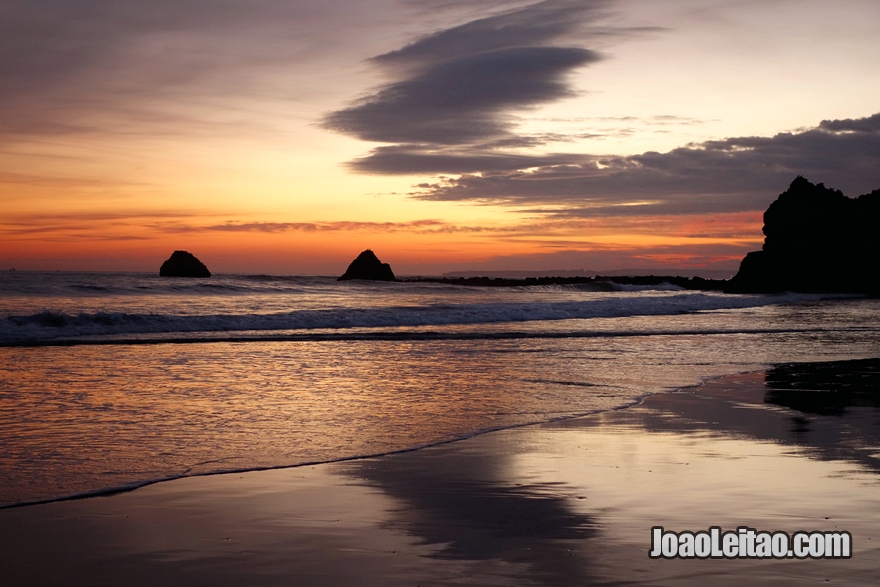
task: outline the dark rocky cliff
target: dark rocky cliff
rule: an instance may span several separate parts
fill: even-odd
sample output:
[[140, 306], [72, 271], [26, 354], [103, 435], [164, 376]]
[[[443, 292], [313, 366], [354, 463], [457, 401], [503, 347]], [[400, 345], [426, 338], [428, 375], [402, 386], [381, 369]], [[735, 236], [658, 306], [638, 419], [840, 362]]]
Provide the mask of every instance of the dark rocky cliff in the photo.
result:
[[770, 206], [764, 214], [765, 241], [762, 250], [750, 253], [743, 259], [738, 273], [731, 280], [725, 291], [733, 293], [767, 293], [784, 291], [862, 293], [877, 296], [880, 290], [880, 189], [854, 199], [844, 196], [840, 191], [813, 184], [799, 176]]

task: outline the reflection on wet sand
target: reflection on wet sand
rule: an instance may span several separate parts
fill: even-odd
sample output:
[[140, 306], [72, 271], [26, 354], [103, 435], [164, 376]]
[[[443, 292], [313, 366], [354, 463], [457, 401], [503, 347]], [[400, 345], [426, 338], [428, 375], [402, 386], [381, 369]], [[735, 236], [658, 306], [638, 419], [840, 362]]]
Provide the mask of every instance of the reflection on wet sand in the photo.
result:
[[582, 548], [586, 541], [599, 534], [594, 518], [571, 507], [574, 489], [558, 482], [520, 483], [510, 477], [510, 455], [501, 447], [493, 446], [492, 450], [472, 450], [450, 446], [351, 463], [342, 469], [349, 475], [380, 489], [398, 504], [390, 514], [397, 529], [419, 538], [422, 543], [441, 547], [431, 557], [472, 561], [500, 561], [513, 565], [510, 580], [525, 576], [543, 585], [584, 585], [592, 583], [589, 560]]
[[[0, 510], [0, 560], [4, 585], [413, 585], [706, 585], [800, 585], [817, 583], [875, 586], [880, 578], [880, 469], [876, 466], [877, 408], [858, 398], [830, 414], [795, 410], [774, 400], [806, 389], [787, 381], [804, 382], [803, 370], [785, 367], [767, 374], [755, 373], [724, 378], [678, 393], [654, 395], [632, 408], [538, 426], [506, 430], [419, 451], [320, 466], [177, 480], [110, 497]], [[674, 531], [747, 526], [761, 530], [847, 530], [853, 535], [854, 556], [847, 560], [649, 560], [650, 528], [657, 524]], [[831, 381], [853, 380], [852, 373], [876, 373], [877, 361], [806, 367], [829, 375]], [[874, 384], [852, 385], [854, 397], [863, 397]]]
[[[880, 360], [779, 367], [769, 372], [726, 377], [682, 393], [653, 396], [636, 408], [540, 426], [524, 431], [503, 431], [461, 443], [403, 455], [350, 463], [342, 468], [345, 473], [377, 488], [399, 505], [389, 514], [395, 527], [427, 544], [442, 546], [434, 557], [525, 563], [518, 576], [545, 585], [628, 584], [700, 584], [708, 571], [721, 584], [797, 584], [826, 577], [846, 578], [849, 584], [872, 584], [879, 578], [880, 551], [873, 544], [880, 534], [877, 449], [880, 432], [875, 411], [854, 409], [872, 389]], [[658, 524], [677, 530], [700, 530], [716, 524], [731, 530], [741, 525], [768, 530], [850, 530], [856, 537], [858, 561], [785, 561], [649, 561], [646, 556], [650, 526]], [[846, 381], [849, 410], [835, 410], [833, 417], [806, 414], [768, 403], [778, 396], [785, 374], [822, 373], [829, 382]], [[832, 405], [841, 405], [829, 383], [825, 390]]]
[[653, 432], [674, 431], [710, 431], [715, 434], [771, 442], [796, 448], [812, 458], [853, 462], [873, 472], [880, 472], [880, 359], [859, 360], [780, 365], [762, 373], [755, 373], [729, 377], [710, 382], [693, 391], [687, 401], [668, 401], [665, 409], [646, 414], [643, 419], [646, 430]]
[[880, 360], [874, 359], [783, 365], [772, 368], [766, 373], [766, 384], [768, 388], [765, 401], [812, 414], [844, 416], [850, 408], [869, 408], [880, 409]]
[[797, 412], [791, 415], [792, 431], [796, 443], [807, 448], [815, 458], [849, 460], [880, 473], [880, 359], [782, 365], [767, 371], [765, 402], [789, 408]]

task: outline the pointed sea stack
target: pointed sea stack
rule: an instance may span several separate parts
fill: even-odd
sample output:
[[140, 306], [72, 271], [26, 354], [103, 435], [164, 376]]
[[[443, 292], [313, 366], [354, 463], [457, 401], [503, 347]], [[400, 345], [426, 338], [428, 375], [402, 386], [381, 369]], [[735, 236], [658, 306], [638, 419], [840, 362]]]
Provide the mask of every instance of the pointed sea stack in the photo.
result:
[[193, 255], [186, 251], [176, 250], [162, 265], [160, 269], [159, 275], [163, 277], [193, 277], [206, 278], [212, 276], [207, 267]]
[[880, 240], [875, 235], [880, 220], [880, 189], [853, 199], [844, 196], [840, 191], [813, 184], [799, 175], [764, 213], [764, 250], [749, 253], [742, 261], [739, 271], [729, 283], [726, 291], [730, 293], [773, 293], [787, 291], [810, 293], [857, 293], [880, 296]]
[[352, 261], [345, 273], [337, 279], [339, 281], [357, 279], [363, 280], [386, 281], [395, 281], [395, 277], [389, 264], [381, 262], [373, 252], [372, 250], [368, 249], [358, 255], [356, 259]]

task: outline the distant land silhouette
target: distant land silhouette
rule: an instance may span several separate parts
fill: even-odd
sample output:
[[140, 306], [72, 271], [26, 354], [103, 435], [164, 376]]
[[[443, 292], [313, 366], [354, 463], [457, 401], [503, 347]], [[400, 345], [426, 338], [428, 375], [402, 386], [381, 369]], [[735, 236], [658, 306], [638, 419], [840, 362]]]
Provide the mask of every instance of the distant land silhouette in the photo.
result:
[[611, 289], [613, 284], [626, 285], [656, 286], [664, 284], [669, 284], [687, 289], [700, 290], [722, 290], [728, 282], [724, 280], [715, 280], [698, 277], [664, 276], [600, 276], [592, 277], [575, 275], [571, 276], [553, 276], [513, 278], [481, 276], [455, 277], [421, 277], [405, 279], [396, 279], [389, 263], [382, 263], [371, 249], [361, 252], [351, 263], [346, 271], [337, 281], [358, 280], [442, 283], [446, 284], [482, 287], [509, 287], [535, 285], [578, 284], [597, 284], [600, 288], [604, 285]]
[[189, 277], [206, 278], [212, 276], [207, 267], [193, 255], [187, 251], [177, 250], [164, 262], [160, 268], [159, 275], [162, 277]]
[[[484, 287], [509, 287], [535, 285], [572, 285], [576, 284], [615, 285], [653, 286], [668, 284], [692, 290], [723, 291], [727, 293], [776, 293], [786, 291], [806, 293], [850, 293], [880, 296], [880, 238], [876, 237], [880, 219], [880, 189], [853, 199], [845, 197], [840, 191], [813, 184], [799, 175], [764, 213], [764, 250], [748, 253], [741, 263], [738, 273], [730, 280], [674, 275], [634, 275], [623, 270], [608, 271], [592, 276], [585, 270], [533, 271], [463, 271], [446, 273], [441, 277], [422, 277], [398, 280], [408, 282], [425, 282]], [[358, 279], [396, 281], [388, 263], [382, 263], [369, 248], [358, 256], [339, 280]]]
[[337, 279], [339, 281], [352, 280], [395, 281], [395, 277], [389, 264], [381, 262], [372, 250], [368, 249], [360, 253], [357, 258], [352, 261], [344, 274]]
[[854, 199], [844, 196], [840, 191], [813, 184], [799, 175], [765, 212], [763, 232], [766, 236], [762, 251], [750, 252], [743, 260], [739, 270], [724, 290], [731, 293], [772, 293], [784, 291], [826, 293], [859, 293], [877, 296], [880, 292], [880, 239], [877, 235], [880, 222], [880, 189]]

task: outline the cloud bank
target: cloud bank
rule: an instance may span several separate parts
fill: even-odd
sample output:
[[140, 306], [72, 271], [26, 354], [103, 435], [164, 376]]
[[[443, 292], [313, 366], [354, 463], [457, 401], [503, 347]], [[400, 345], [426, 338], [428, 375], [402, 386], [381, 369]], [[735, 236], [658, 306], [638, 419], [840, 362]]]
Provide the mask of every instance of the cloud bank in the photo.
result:
[[486, 166], [479, 175], [465, 170], [460, 177], [421, 186], [415, 197], [427, 200], [462, 201], [489, 201], [508, 205], [559, 208], [555, 213], [567, 215], [629, 215], [728, 212], [762, 209], [798, 174], [840, 189], [854, 196], [876, 189], [880, 180], [880, 113], [866, 118], [822, 121], [817, 127], [768, 137], [740, 137], [709, 141], [676, 149], [666, 153], [650, 152], [631, 156], [609, 157], [581, 156], [580, 161], [572, 162], [573, 155], [544, 157], [545, 162], [525, 171]]

